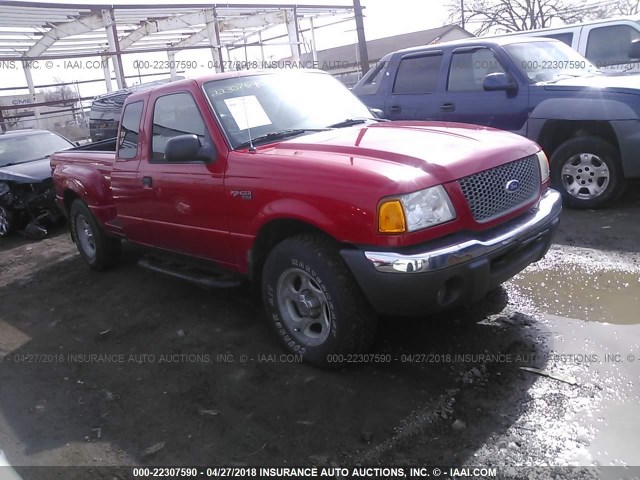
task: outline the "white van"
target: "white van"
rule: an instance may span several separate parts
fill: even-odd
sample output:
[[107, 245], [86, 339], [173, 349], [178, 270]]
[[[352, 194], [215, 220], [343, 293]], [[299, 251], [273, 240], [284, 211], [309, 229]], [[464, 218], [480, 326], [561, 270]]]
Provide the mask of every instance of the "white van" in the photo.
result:
[[583, 23], [560, 27], [511, 33], [507, 35], [521, 35], [552, 38], [562, 41], [576, 50], [598, 67], [611, 73], [627, 71], [636, 73], [640, 72], [640, 59], [630, 59], [628, 53], [631, 42], [640, 39], [640, 17], [634, 18], [613, 19]]

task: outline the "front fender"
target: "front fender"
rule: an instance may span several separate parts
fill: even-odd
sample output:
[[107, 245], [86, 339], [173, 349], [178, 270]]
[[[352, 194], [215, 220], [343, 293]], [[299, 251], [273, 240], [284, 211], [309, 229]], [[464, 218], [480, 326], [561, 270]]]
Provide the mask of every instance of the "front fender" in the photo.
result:
[[634, 110], [626, 104], [621, 101], [609, 99], [562, 98], [544, 100], [534, 108], [530, 115], [530, 120], [556, 120], [579, 121], [601, 121], [634, 120], [639, 118]]
[[335, 222], [325, 213], [316, 207], [302, 200], [284, 198], [275, 200], [265, 205], [255, 217], [253, 221], [251, 230], [257, 234], [266, 225], [272, 221], [281, 219], [296, 220], [309, 224], [339, 240], [340, 234], [339, 229]]

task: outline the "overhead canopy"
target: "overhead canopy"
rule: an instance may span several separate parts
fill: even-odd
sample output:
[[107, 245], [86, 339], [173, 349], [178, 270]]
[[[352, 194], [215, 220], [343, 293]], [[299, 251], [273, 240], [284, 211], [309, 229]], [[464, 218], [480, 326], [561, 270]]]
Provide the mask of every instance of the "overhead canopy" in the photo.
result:
[[318, 18], [352, 13], [353, 7], [349, 6], [298, 4], [219, 4], [205, 3], [165, 5], [112, 5], [106, 4], [82, 5], [11, 1], [0, 1], [0, 60], [31, 60], [51, 58], [75, 58], [96, 55], [159, 51], [171, 51], [208, 46], [215, 48], [233, 48], [245, 42], [248, 37], [259, 35], [279, 25], [287, 25], [289, 33], [287, 43], [291, 44], [294, 57], [299, 44], [297, 37], [299, 20], [306, 18]]

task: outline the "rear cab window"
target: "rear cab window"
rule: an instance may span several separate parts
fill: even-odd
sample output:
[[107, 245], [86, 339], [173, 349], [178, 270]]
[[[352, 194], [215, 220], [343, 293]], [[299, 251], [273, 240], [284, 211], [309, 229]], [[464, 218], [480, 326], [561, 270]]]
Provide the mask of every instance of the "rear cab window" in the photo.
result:
[[436, 52], [434, 53], [426, 53], [419, 55], [414, 55], [403, 57], [400, 62], [394, 83], [393, 90], [393, 94], [418, 94], [431, 93], [435, 91], [437, 86], [442, 60], [442, 52]]

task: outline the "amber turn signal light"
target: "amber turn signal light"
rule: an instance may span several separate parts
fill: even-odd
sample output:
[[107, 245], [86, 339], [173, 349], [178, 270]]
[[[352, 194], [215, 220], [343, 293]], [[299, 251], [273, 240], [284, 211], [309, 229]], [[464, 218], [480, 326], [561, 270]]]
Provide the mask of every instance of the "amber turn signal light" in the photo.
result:
[[380, 205], [379, 210], [379, 219], [378, 223], [379, 227], [379, 232], [384, 233], [402, 233], [406, 232], [406, 224], [404, 212], [401, 202], [398, 200], [393, 200], [391, 201], [387, 201]]

